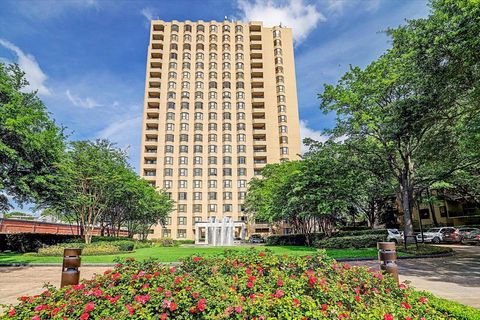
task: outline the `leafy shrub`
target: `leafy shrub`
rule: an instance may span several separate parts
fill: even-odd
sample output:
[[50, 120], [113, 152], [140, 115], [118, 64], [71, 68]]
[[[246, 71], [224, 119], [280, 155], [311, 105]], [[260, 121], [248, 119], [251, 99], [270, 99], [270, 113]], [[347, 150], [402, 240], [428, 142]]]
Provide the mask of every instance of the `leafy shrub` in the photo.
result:
[[408, 245], [407, 249], [402, 245], [398, 245], [396, 249], [398, 252], [402, 252], [417, 255], [425, 255], [440, 254], [453, 252], [452, 248], [446, 247], [435, 246], [427, 244], [418, 244], [418, 249], [416, 245], [412, 244]]
[[133, 239], [126, 237], [107, 236], [93, 236], [92, 239], [92, 243], [99, 242], [107, 242], [124, 241], [126, 240], [133, 241]]
[[175, 240], [175, 241], [178, 245], [187, 244], [194, 244], [195, 242], [194, 240], [190, 240], [186, 239], [184, 240]]
[[335, 234], [334, 236], [339, 237], [353, 236], [370, 235], [384, 235], [385, 237], [388, 235], [388, 231], [385, 229], [367, 229], [363, 230], [357, 230], [345, 231], [341, 231]]
[[382, 234], [373, 234], [371, 235], [352, 236], [338, 237], [332, 237], [316, 241], [315, 240], [314, 246], [320, 248], [344, 249], [349, 248], [367, 248], [376, 247], [377, 242], [381, 242], [386, 240], [386, 235]]
[[[268, 245], [274, 246], [295, 245], [302, 246], [306, 245], [306, 236], [303, 234], [290, 234], [288, 235], [273, 235], [268, 237], [266, 243]], [[311, 235], [313, 243], [317, 240], [323, 239], [326, 235], [319, 233]]]
[[124, 252], [128, 252], [134, 250], [135, 242], [131, 240], [125, 240], [121, 241], [97, 242], [87, 245], [84, 243], [65, 243], [43, 248], [38, 249], [38, 255], [43, 256], [62, 256], [65, 248], [82, 248], [82, 255], [97, 255], [114, 254]]
[[156, 245], [162, 247], [172, 247], [178, 245], [172, 238], [156, 238], [150, 240]]
[[[431, 319], [442, 320], [451, 319], [462, 310], [451, 310], [444, 303], [437, 309], [435, 297], [414, 291], [405, 284], [398, 285], [390, 276], [386, 276], [365, 267], [355, 267], [337, 263], [322, 252], [312, 257], [292, 257], [273, 255], [270, 251], [262, 252], [251, 250], [240, 252], [226, 252], [222, 255], [207, 257], [192, 257], [185, 259], [181, 265], [174, 267], [151, 261], [138, 262], [130, 258], [117, 264], [114, 269], [78, 285], [58, 289], [51, 286], [42, 294], [31, 297], [21, 297], [19, 306], [6, 306], [4, 319], [64, 319], [183, 319], [356, 319]], [[470, 310], [471, 319], [478, 319], [480, 311]]]

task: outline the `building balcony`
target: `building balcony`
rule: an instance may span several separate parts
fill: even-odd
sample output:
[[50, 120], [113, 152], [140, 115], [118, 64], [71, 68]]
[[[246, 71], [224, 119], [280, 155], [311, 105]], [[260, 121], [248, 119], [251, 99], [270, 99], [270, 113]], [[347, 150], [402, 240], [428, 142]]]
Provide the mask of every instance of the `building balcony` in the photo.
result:
[[158, 89], [159, 90], [153, 89], [149, 89], [148, 94], [148, 98], [160, 98], [160, 90]]
[[154, 71], [150, 72], [150, 78], [155, 79], [161, 79], [161, 73], [159, 72], [152, 72]]
[[159, 107], [159, 102], [157, 102], [149, 101], [147, 104], [147, 109], [151, 110], [153, 109], [157, 109], [158, 111]]
[[150, 68], [153, 69], [161, 69], [162, 67], [162, 63], [158, 61], [155, 61], [150, 63]]

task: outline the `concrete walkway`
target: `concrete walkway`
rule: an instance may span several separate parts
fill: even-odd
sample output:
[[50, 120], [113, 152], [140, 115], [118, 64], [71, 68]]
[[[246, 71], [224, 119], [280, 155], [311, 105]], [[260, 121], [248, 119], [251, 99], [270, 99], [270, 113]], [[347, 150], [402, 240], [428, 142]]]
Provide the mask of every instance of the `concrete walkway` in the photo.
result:
[[[480, 308], [480, 246], [467, 246], [453, 245], [456, 255], [449, 257], [441, 258], [406, 260], [398, 260], [401, 281], [410, 281], [413, 286], [420, 290], [427, 290], [436, 295], [478, 308]], [[60, 266], [28, 266], [24, 267], [0, 267], [0, 304], [9, 304], [17, 302], [17, 298], [23, 295], [32, 295], [41, 293], [43, 284], [48, 282], [56, 286], [60, 285]], [[101, 273], [112, 267], [100, 266], [82, 266], [81, 271], [81, 278], [92, 278], [94, 273]], [[378, 267], [378, 263], [374, 261], [351, 262], [352, 265], [366, 265], [372, 267]]]
[[[404, 260], [398, 260], [400, 281], [410, 281], [412, 286], [420, 290], [430, 291], [437, 296], [456, 301], [473, 307], [480, 308], [480, 246], [445, 245], [453, 248], [455, 252], [454, 256], [442, 258]], [[365, 265], [378, 268], [378, 263], [371, 261], [359, 262], [350, 263], [353, 265]]]

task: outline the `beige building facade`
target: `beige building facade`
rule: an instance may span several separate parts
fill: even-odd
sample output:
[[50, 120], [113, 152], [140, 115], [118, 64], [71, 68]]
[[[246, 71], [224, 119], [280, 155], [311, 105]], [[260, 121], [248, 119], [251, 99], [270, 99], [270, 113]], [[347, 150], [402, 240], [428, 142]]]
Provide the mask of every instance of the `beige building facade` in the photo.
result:
[[251, 232], [255, 232], [255, 226], [248, 222], [242, 205], [245, 197], [249, 181], [252, 177], [261, 176], [261, 169], [268, 163], [299, 159], [301, 145], [295, 75], [292, 30], [279, 26], [271, 28], [263, 27], [260, 22], [247, 23], [227, 21], [169, 22], [154, 20], [151, 25], [147, 62], [144, 110], [142, 130], [141, 175], [156, 187], [167, 192], [176, 203], [176, 208], [165, 225], [159, 225], [153, 228], [150, 238], [199, 239], [204, 235], [195, 235], [195, 223], [226, 217], [249, 223]]

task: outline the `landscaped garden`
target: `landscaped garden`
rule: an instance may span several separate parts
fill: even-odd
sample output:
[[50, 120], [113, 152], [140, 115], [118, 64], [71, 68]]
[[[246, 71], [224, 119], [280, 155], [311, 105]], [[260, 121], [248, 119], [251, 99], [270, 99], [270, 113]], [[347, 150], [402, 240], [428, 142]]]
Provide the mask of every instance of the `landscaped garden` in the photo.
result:
[[275, 255], [271, 251], [245, 250], [241, 251], [228, 251], [218, 256], [191, 256], [177, 266], [168, 266], [152, 261], [139, 261], [128, 259], [116, 264], [114, 269], [81, 284], [60, 289], [49, 287], [39, 295], [31, 297], [20, 297], [20, 305], [7, 307], [2, 319], [142, 319], [346, 319], [479, 319], [480, 311], [443, 300], [426, 293], [417, 292], [404, 284], [399, 285], [390, 277], [369, 269], [338, 263], [323, 253], [303, 256], [288, 256]]

